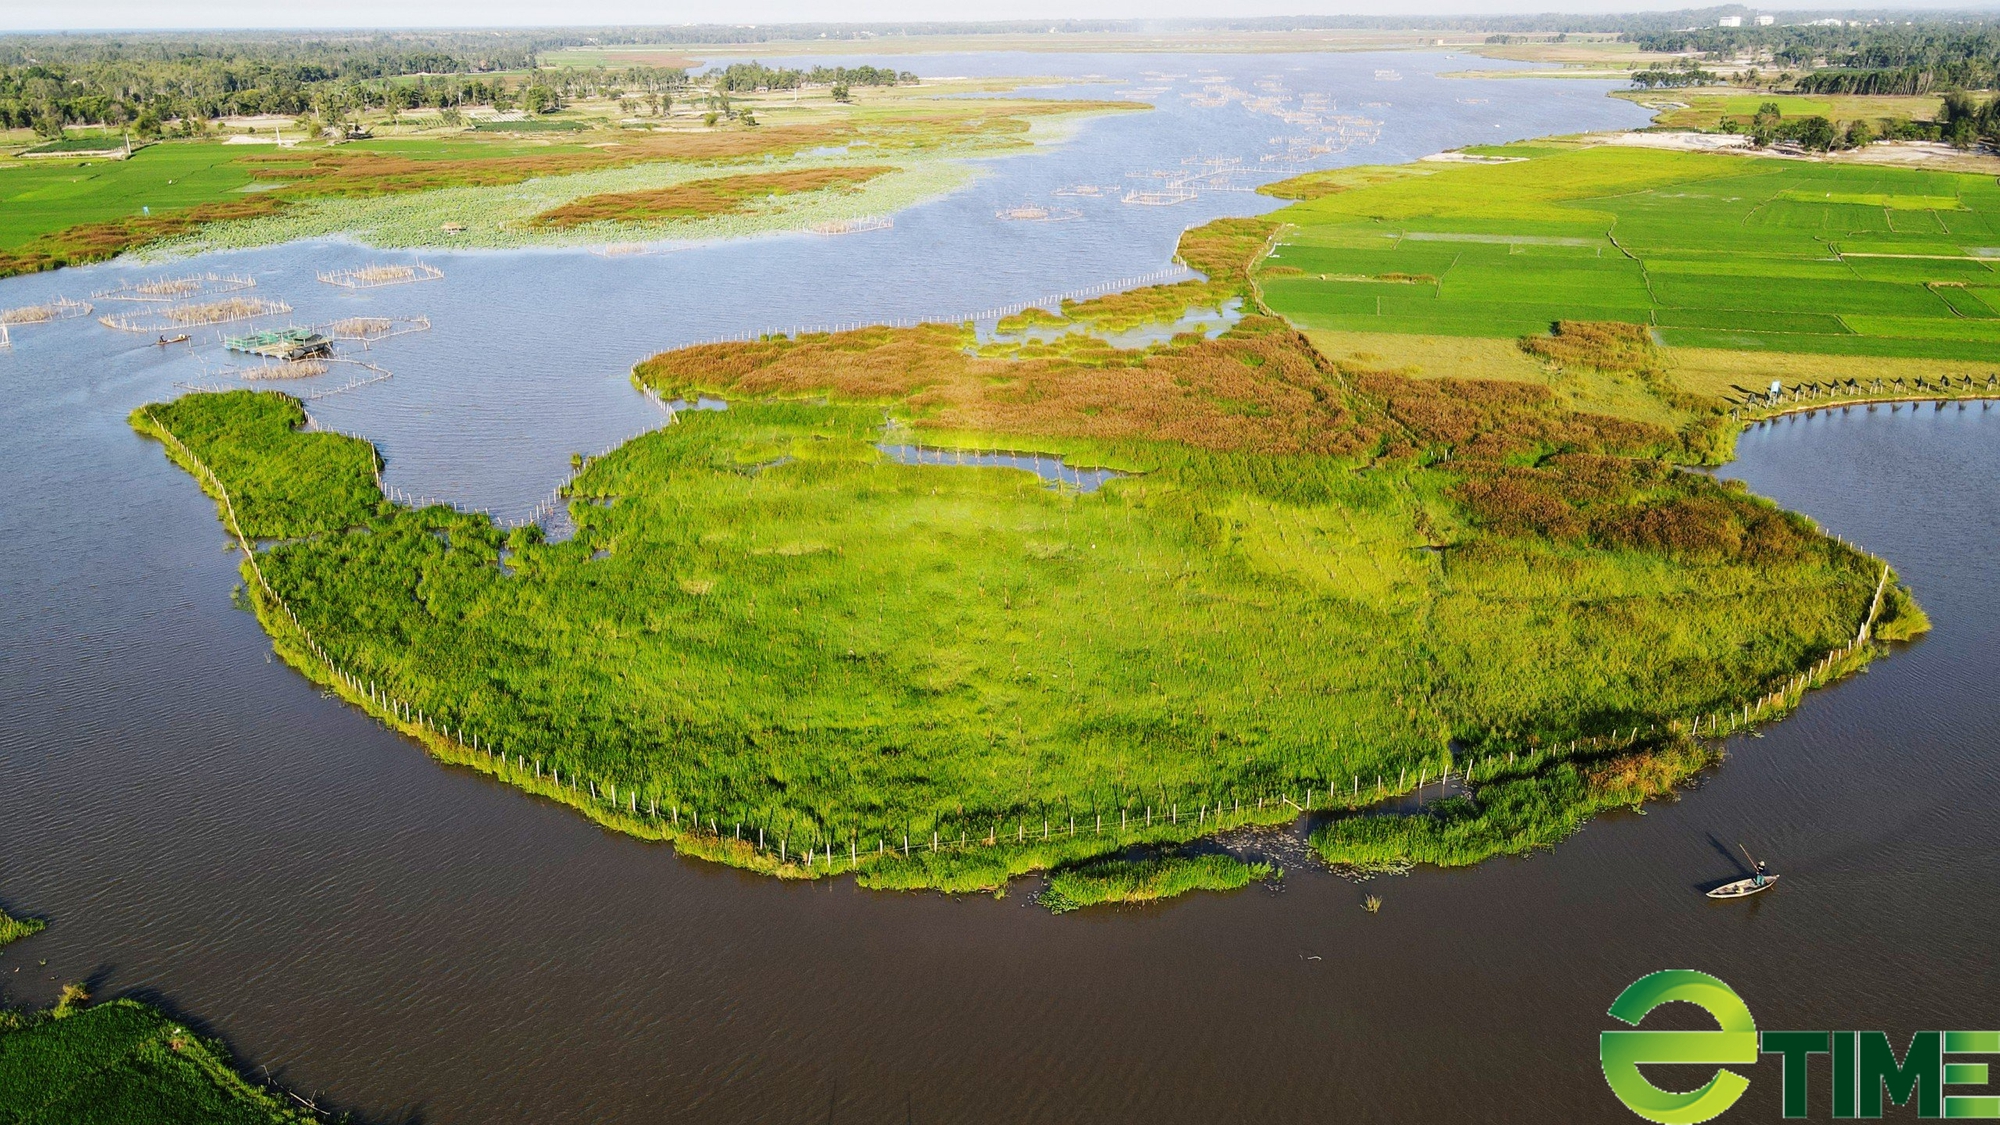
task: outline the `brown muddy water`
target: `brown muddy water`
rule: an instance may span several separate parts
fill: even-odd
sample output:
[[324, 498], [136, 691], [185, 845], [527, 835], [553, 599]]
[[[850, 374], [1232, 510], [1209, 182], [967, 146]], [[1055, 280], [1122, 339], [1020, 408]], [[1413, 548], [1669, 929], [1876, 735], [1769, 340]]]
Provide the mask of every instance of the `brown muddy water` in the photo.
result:
[[[1862, 676], [1823, 692], [1764, 737], [1732, 741], [1728, 763], [1679, 803], [1602, 819], [1551, 854], [1356, 884], [1319, 871], [1291, 870], [1282, 887], [1052, 918], [1028, 902], [1029, 883], [1000, 898], [865, 893], [847, 881], [783, 886], [617, 836], [479, 777], [442, 767], [275, 662], [252, 617], [228, 606], [236, 571], [209, 502], [82, 389], [24, 420], [65, 432], [10, 497], [0, 551], [0, 882], [7, 906], [52, 920], [47, 933], [0, 954], [7, 1000], [45, 1004], [65, 979], [155, 998], [223, 1034], [252, 1070], [376, 1122], [1209, 1121], [1315, 1115], [1333, 1119], [1535, 1121], [1619, 1118], [1594, 1062], [1605, 1006], [1627, 982], [1658, 967], [1699, 967], [1732, 983], [1765, 1027], [1978, 1028], [1995, 1024], [1997, 732], [2000, 410], [1859, 410], [1780, 422], [1746, 435], [1732, 474], [1893, 560], [1922, 596], [1937, 630]], [[1750, 903], [1712, 904], [1698, 890], [1733, 874], [1736, 840], [1771, 858], [1785, 884]], [[1755, 1067], [1744, 1118], [1777, 1116], [1774, 1066]]]
[[[213, 342], [183, 355], [79, 321], [16, 332], [0, 381], [0, 905], [50, 920], [46, 933], [0, 952], [0, 1001], [44, 1005], [67, 979], [154, 999], [225, 1037], [249, 1070], [377, 1123], [906, 1122], [1627, 1121], [1596, 1072], [1596, 1039], [1613, 996], [1643, 972], [1703, 968], [1734, 984], [1766, 1028], [1992, 1028], [1995, 1024], [2000, 629], [2000, 409], [1855, 411], [1782, 422], [1746, 435], [1734, 475], [1895, 562], [1936, 620], [1936, 632], [1758, 737], [1732, 741], [1728, 763], [1679, 803], [1602, 819], [1550, 854], [1357, 884], [1304, 867], [1280, 885], [1144, 908], [1049, 917], [1021, 883], [1002, 898], [864, 893], [845, 880], [792, 886], [677, 857], [465, 772], [444, 768], [275, 662], [253, 618], [229, 604], [238, 566], [208, 500], [123, 420], [132, 406], [218, 379]], [[1182, 225], [1272, 203], [1232, 193], [1169, 209], [1103, 205], [1084, 223], [993, 223], [994, 208], [1184, 159], [1185, 138], [1234, 128], [1250, 161], [1272, 132], [1266, 119], [1162, 95], [1158, 112], [1106, 119], [1054, 153], [1003, 163], [968, 192], [898, 216], [896, 229], [846, 240], [777, 239], [610, 261], [585, 254], [439, 255], [445, 280], [356, 296], [315, 284], [313, 270], [380, 258], [359, 247], [324, 243], [221, 257], [188, 267], [250, 270], [308, 320], [365, 313], [431, 315], [436, 329], [379, 348], [395, 379], [309, 404], [317, 420], [381, 441], [392, 485], [519, 515], [565, 473], [569, 458], [660, 422], [624, 375], [634, 358], [704, 335], [826, 318], [929, 315], [939, 293], [970, 309], [1161, 268]], [[1387, 122], [1380, 145], [1339, 161], [1405, 158], [1468, 141], [1617, 125], [1645, 114], [1584, 81], [1507, 80], [1489, 108], [1461, 104], [1481, 88], [1417, 75], [1377, 85], [1369, 55], [1086, 58], [1076, 66], [1198, 74], [1233, 67], [1244, 90], [1271, 72]], [[1740, 839], [1786, 876], [1780, 888], [1749, 903], [1709, 903], [1699, 890], [1736, 874]], [[0, 282], [8, 305], [163, 271], [116, 266]], [[1777, 1117], [1776, 1070], [1760, 1065], [1740, 1117]], [[686, 299], [706, 290], [756, 295], [722, 303]], [[607, 329], [578, 334], [575, 307]]]

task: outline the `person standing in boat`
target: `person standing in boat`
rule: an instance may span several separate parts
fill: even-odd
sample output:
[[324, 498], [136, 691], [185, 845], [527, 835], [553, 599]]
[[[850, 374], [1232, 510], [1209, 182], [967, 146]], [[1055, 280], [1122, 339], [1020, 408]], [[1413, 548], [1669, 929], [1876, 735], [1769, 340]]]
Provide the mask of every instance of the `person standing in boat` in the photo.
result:
[[1767, 870], [1765, 861], [1755, 861], [1754, 885], [1760, 888], [1765, 885], [1767, 874]]

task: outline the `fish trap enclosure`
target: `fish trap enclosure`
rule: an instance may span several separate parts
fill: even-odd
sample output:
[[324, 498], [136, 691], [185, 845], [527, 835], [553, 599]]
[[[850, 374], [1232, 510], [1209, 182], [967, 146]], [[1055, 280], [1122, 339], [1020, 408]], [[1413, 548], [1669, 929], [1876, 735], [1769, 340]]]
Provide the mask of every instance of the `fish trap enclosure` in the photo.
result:
[[284, 380], [310, 378], [326, 374], [330, 367], [329, 361], [323, 356], [315, 355], [295, 360], [276, 360], [259, 365], [227, 369], [224, 373], [246, 380]]
[[0, 310], [0, 326], [18, 326], [42, 324], [84, 316], [93, 311], [93, 306], [87, 302], [57, 298], [44, 303]]
[[218, 301], [178, 305], [163, 309], [99, 316], [99, 322], [107, 327], [125, 331], [142, 332], [230, 323], [266, 316], [290, 313], [293, 307], [282, 301], [253, 298], [231, 298]]
[[1019, 206], [1003, 209], [996, 212], [996, 218], [1006, 221], [1033, 222], [1060, 222], [1081, 219], [1083, 214], [1076, 209], [1062, 207], [1050, 208], [1034, 204], [1024, 204]]
[[320, 333], [334, 340], [368, 343], [397, 336], [427, 331], [431, 328], [430, 318], [421, 315], [408, 317], [353, 317], [332, 322], [318, 328]]
[[444, 276], [441, 269], [421, 263], [408, 264], [378, 264], [339, 270], [316, 272], [319, 282], [351, 289], [370, 288], [414, 283], [440, 279]]
[[1161, 189], [1137, 190], [1128, 191], [1121, 199], [1123, 204], [1145, 206], [1168, 206], [1188, 202], [1196, 198], [1197, 192], [1190, 187], [1170, 187]]
[[[295, 388], [287, 392], [302, 402], [318, 401], [347, 393], [393, 378], [392, 372], [368, 361], [325, 355], [316, 355], [294, 360], [268, 359], [263, 362], [210, 369], [205, 373], [212, 378], [229, 378], [249, 382], [272, 381], [302, 381], [330, 374], [342, 369], [350, 372], [350, 377], [338, 386], [318, 386], [314, 389]], [[220, 385], [192, 385], [177, 383], [177, 387], [192, 391], [213, 392], [231, 389]]]
[[227, 275], [208, 273], [156, 278], [142, 281], [128, 281], [117, 286], [94, 292], [92, 298], [98, 300], [164, 303], [181, 302], [251, 289], [257, 285], [254, 278], [244, 275]]

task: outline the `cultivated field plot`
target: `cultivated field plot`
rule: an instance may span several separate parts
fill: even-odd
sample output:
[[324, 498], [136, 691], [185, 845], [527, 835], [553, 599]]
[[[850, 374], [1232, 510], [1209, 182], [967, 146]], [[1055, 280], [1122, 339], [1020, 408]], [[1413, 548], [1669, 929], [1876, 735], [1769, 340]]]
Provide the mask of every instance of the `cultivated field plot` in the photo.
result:
[[1261, 269], [1269, 306], [1307, 328], [1364, 332], [1503, 337], [1546, 332], [1555, 319], [1612, 320], [1654, 325], [1663, 343], [1680, 346], [1942, 359], [1980, 359], [2000, 336], [2000, 185], [1976, 175], [1603, 147], [1570, 150], [1523, 145], [1492, 151], [1531, 159], [1506, 165], [1468, 165], [1335, 191], [1282, 213], [1293, 226]]

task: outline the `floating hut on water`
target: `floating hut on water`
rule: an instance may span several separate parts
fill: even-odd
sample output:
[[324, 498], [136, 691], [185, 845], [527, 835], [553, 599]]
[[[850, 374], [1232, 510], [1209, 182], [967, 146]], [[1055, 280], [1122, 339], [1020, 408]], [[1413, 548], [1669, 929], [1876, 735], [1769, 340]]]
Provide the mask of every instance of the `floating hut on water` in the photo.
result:
[[310, 328], [288, 328], [255, 332], [240, 336], [225, 337], [224, 344], [229, 350], [290, 362], [331, 353], [332, 343], [330, 338]]

